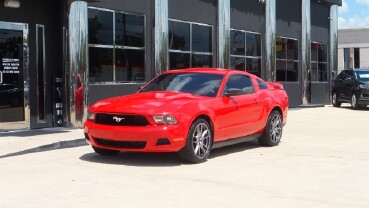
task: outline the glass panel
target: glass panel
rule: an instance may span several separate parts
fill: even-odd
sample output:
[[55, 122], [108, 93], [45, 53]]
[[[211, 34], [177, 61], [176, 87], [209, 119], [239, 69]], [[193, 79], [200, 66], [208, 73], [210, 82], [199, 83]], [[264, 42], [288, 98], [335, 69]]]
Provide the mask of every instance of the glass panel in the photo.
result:
[[113, 45], [113, 12], [97, 10], [95, 9], [89, 9], [88, 12], [88, 26], [89, 44], [98, 44], [109, 45]]
[[276, 80], [279, 81], [285, 81], [287, 80], [286, 75], [286, 61], [284, 60], [277, 60], [276, 63]]
[[286, 44], [287, 46], [287, 59], [292, 60], [298, 60], [298, 41], [296, 40], [288, 39]]
[[316, 43], [311, 43], [311, 61], [315, 61], [315, 63], [318, 59], [318, 44]]
[[311, 81], [318, 81], [318, 76], [317, 78], [318, 74], [318, 64], [316, 63], [312, 63], [311, 66], [311, 76], [310, 74], [311, 78]]
[[360, 48], [354, 48], [354, 68], [360, 68]]
[[318, 49], [318, 61], [321, 62], [327, 62], [327, 48], [325, 44], [319, 44]]
[[286, 59], [286, 40], [282, 38], [278, 37], [276, 37], [276, 58], [279, 59]]
[[321, 82], [327, 82], [328, 78], [327, 65], [326, 63], [320, 63], [319, 65], [318, 80]]
[[175, 50], [190, 51], [190, 25], [189, 23], [185, 23], [173, 21], [169, 21], [169, 49]]
[[247, 76], [241, 75], [232, 75], [227, 81], [226, 86], [224, 89], [225, 91], [232, 88], [235, 89], [242, 89], [244, 95], [245, 94], [250, 94], [254, 93], [254, 89], [251, 78]]
[[231, 41], [231, 54], [234, 55], [245, 55], [245, 34], [244, 32], [232, 30], [231, 33], [230, 39]]
[[249, 56], [261, 56], [261, 35], [259, 34], [247, 33], [246, 36], [246, 55]]
[[212, 28], [209, 26], [205, 26], [194, 24], [192, 26], [192, 51], [199, 52], [212, 52]]
[[115, 52], [115, 77], [117, 82], [122, 81], [129, 81], [144, 82], [145, 80], [145, 57], [144, 50], [130, 50], [116, 49]]
[[119, 45], [129, 46], [136, 47], [144, 47], [144, 36], [145, 38], [144, 31], [144, 16], [132, 15], [120, 13], [116, 13], [115, 16], [116, 25], [115, 26], [116, 29], [115, 33], [116, 37], [116, 44]]
[[45, 119], [45, 85], [44, 70], [45, 72], [44, 65], [44, 36], [44, 27], [43, 27], [39, 25], [36, 26], [37, 30], [37, 71], [38, 93], [37, 97], [38, 103], [38, 120], [42, 121], [43, 120]]
[[170, 69], [180, 69], [189, 68], [190, 66], [190, 54], [182, 53], [175, 53], [171, 52], [173, 53], [169, 53], [170, 67]]
[[292, 61], [287, 61], [287, 66], [286, 77], [286, 81], [293, 82], [297, 82], [298, 80], [298, 62]]
[[100, 48], [90, 47], [89, 50], [89, 81], [93, 83], [94, 82], [112, 82], [113, 80], [113, 49], [107, 48]]
[[247, 58], [246, 61], [246, 71], [255, 75], [259, 77], [261, 77], [261, 59], [255, 59]]
[[207, 68], [212, 67], [212, 55], [203, 55], [193, 54], [192, 57], [192, 67], [202, 67]]
[[241, 57], [231, 57], [231, 69], [242, 70], [240, 71], [245, 71], [245, 58]]
[[8, 30], [0, 29], [0, 122], [8, 122], [23, 121], [25, 120], [24, 111], [24, 91], [23, 68], [23, 31]]

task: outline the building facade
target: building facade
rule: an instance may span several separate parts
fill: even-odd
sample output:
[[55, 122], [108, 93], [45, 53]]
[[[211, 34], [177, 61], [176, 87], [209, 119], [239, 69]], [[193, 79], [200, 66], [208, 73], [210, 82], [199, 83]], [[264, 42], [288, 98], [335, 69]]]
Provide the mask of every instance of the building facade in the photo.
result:
[[94, 102], [109, 97], [134, 93], [142, 85], [163, 71], [191, 67], [211, 67], [228, 68], [248, 71], [268, 81], [275, 81], [283, 84], [289, 96], [291, 108], [301, 105], [326, 104], [330, 103], [331, 72], [337, 70], [337, 23], [338, 7], [342, 4], [341, 0], [205, 0], [110, 0], [88, 1], [56, 0], [52, 1], [40, 0], [6, 0], [0, 6], [0, 94], [0, 130], [27, 128], [41, 128], [57, 126], [70, 126], [81, 127], [87, 115], [87, 108]]
[[369, 28], [361, 28], [359, 29], [340, 29], [338, 32], [338, 38], [339, 36], [338, 43], [338, 66], [339, 70], [351, 68], [369, 68]]

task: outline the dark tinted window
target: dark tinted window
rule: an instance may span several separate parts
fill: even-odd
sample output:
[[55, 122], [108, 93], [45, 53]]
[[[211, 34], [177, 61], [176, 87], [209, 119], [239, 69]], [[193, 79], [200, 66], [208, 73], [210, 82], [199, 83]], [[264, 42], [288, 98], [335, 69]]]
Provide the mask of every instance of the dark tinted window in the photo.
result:
[[212, 52], [212, 29], [210, 26], [206, 26], [194, 24], [192, 26], [192, 50], [195, 52]]
[[92, 82], [112, 82], [113, 80], [113, 49], [107, 48], [98, 48], [90, 47], [89, 50], [89, 81]]
[[257, 79], [257, 84], [258, 82], [259, 89], [268, 89], [268, 86], [264, 81]]
[[279, 59], [286, 59], [286, 42], [287, 40], [283, 38], [277, 37], [276, 38], [276, 58]]
[[245, 67], [245, 58], [243, 57], [231, 57], [231, 69], [241, 70], [244, 71]]
[[246, 56], [261, 56], [261, 36], [260, 34], [250, 33], [246, 33]]
[[191, 54], [189, 53], [182, 53], [170, 52], [169, 55], [170, 69], [180, 69], [189, 68], [190, 66], [190, 58]]
[[175, 50], [190, 51], [190, 24], [188, 23], [179, 22], [173, 21], [169, 21], [169, 49]]
[[251, 78], [247, 76], [243, 75], [233, 75], [228, 78], [225, 89], [224, 88], [225, 92], [229, 89], [238, 89], [242, 90], [243, 94], [251, 94], [255, 92], [252, 82]]
[[89, 40], [89, 44], [93, 44], [112, 45], [113, 43], [113, 12], [108, 11], [104, 11], [92, 9], [88, 9], [88, 16]]
[[255, 75], [259, 77], [261, 77], [261, 59], [258, 59], [246, 58], [246, 71]]
[[157, 77], [144, 88], [139, 92], [158, 91], [172, 91], [188, 93], [204, 96], [215, 97], [218, 91], [224, 75], [215, 74], [199, 73], [174, 73], [172, 74], [163, 74]]
[[245, 33], [241, 31], [231, 30], [231, 34], [230, 38], [231, 42], [231, 54], [234, 55], [245, 55]]
[[337, 78], [338, 79], [344, 80], [347, 76], [346, 70], [345, 70], [341, 72], [340, 73]]
[[142, 50], [130, 50], [116, 49], [115, 52], [115, 77], [117, 82], [122, 81], [134, 81], [141, 82], [145, 81], [145, 77], [144, 62], [141, 60], [144, 60], [144, 51]]
[[212, 67], [212, 56], [210, 55], [203, 55], [193, 54], [192, 57], [192, 67], [205, 67], [207, 68]]
[[276, 47], [276, 58], [277, 56], [276, 65], [276, 80], [282, 82], [297, 82], [298, 80], [299, 61], [298, 54], [298, 41], [293, 39], [278, 37], [277, 36]]
[[120, 13], [116, 13], [116, 23], [115, 27], [116, 27], [115, 33], [116, 37], [116, 44], [119, 45], [129, 46], [136, 47], [144, 47], [144, 16], [133, 15]]

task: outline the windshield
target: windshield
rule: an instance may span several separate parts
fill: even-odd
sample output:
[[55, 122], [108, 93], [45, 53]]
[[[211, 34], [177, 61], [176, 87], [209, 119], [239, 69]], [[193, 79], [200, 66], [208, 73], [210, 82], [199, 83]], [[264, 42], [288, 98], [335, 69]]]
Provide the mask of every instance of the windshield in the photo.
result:
[[369, 71], [356, 71], [356, 74], [357, 80], [364, 82], [369, 82]]
[[168, 74], [163, 74], [157, 77], [139, 92], [160, 91], [171, 91], [189, 93], [196, 95], [212, 97], [216, 96], [222, 81], [224, 75], [217, 74], [203, 73], [172, 73]]

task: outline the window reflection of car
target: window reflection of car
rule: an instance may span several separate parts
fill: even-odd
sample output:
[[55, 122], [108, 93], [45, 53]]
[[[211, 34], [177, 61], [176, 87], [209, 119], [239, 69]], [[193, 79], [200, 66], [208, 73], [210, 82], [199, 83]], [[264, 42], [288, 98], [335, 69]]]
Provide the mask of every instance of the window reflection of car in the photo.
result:
[[21, 106], [23, 98], [23, 89], [20, 89], [17, 85], [11, 84], [0, 84], [0, 105], [2, 106], [6, 106], [17, 107]]
[[122, 151], [155, 152], [177, 152], [184, 161], [194, 163], [204, 162], [208, 158], [211, 149], [252, 139], [257, 139], [262, 146], [277, 146], [282, 136], [282, 127], [286, 122], [288, 106], [288, 97], [282, 85], [277, 83], [268, 83], [249, 73], [236, 70], [197, 68], [195, 69], [171, 70], [158, 76], [146, 85], [137, 93], [130, 95], [101, 100], [90, 107], [88, 113], [88, 118], [84, 125], [85, 137], [96, 153], [103, 155], [114, 155]]
[[332, 104], [336, 107], [340, 107], [342, 103], [350, 103], [353, 108], [366, 107], [369, 103], [369, 69], [346, 69], [341, 71], [339, 75], [334, 79], [332, 93]]

